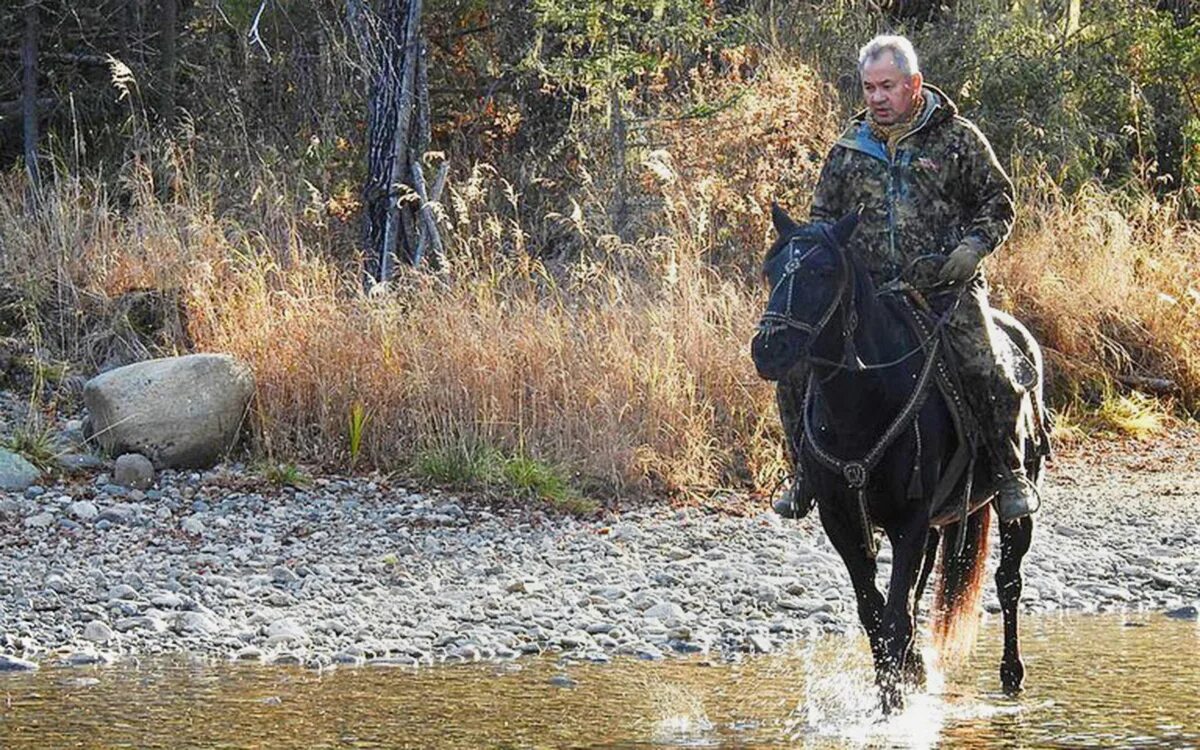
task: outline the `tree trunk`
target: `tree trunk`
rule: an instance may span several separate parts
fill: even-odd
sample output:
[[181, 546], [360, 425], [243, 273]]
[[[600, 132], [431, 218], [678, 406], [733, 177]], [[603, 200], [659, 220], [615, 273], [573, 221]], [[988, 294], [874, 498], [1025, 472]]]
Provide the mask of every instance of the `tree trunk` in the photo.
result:
[[431, 265], [440, 265], [442, 243], [430, 208], [421, 162], [429, 143], [428, 83], [424, 70], [425, 49], [420, 32], [421, 0], [385, 0], [382, 13], [370, 24], [363, 7], [352, 0], [348, 5], [351, 21], [374, 74], [369, 102], [367, 146], [368, 174], [363, 193], [365, 221], [364, 254], [364, 284], [390, 280], [397, 260], [416, 266], [426, 257]]
[[627, 149], [628, 144], [627, 129], [618, 85], [613, 84], [610, 93], [610, 130], [615, 188], [614, 203], [612, 207], [612, 217], [615, 233], [623, 239], [628, 221], [628, 204]]
[[168, 123], [173, 122], [176, 104], [177, 26], [178, 0], [162, 0], [161, 39], [161, 54], [162, 76], [161, 109], [160, 116]]
[[24, 42], [22, 48], [22, 101], [24, 158], [29, 179], [33, 205], [36, 206], [40, 190], [41, 180], [37, 157], [38, 139], [37, 62], [38, 34], [38, 0], [26, 0], [25, 7]]
[[1081, 0], [1068, 0], [1064, 31], [1064, 38], [1069, 39], [1078, 32], [1080, 26], [1081, 16]]

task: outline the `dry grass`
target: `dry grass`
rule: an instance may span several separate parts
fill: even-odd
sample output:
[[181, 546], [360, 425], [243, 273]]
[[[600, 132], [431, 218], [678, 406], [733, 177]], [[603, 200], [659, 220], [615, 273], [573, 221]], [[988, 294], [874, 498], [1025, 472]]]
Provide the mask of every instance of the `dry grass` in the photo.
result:
[[[251, 363], [257, 378], [254, 424], [258, 450], [273, 461], [412, 469], [423, 457], [492, 451], [523, 464], [518, 479], [530, 483], [543, 467], [556, 467], [573, 484], [620, 492], [705, 493], [728, 486], [770, 487], [784, 465], [772, 389], [756, 377], [746, 349], [763, 300], [744, 258], [759, 256], [770, 230], [761, 202], [777, 191], [801, 193], [814, 177], [816, 142], [834, 134], [821, 86], [803, 69], [789, 67], [751, 88], [738, 104], [719, 115], [718, 140], [704, 152], [682, 150], [693, 141], [692, 123], [676, 125], [680, 154], [661, 152], [646, 163], [643, 189], [661, 200], [659, 230], [630, 244], [596, 232], [595, 216], [523, 217], [518, 191], [486, 167], [460, 172], [446, 210], [451, 266], [447, 274], [405, 273], [388, 288], [362, 293], [356, 270], [310, 239], [315, 196], [270, 173], [238, 177], [256, 198], [235, 211], [220, 208], [219, 191], [196, 186], [220, 183], [220, 174], [194, 178], [180, 166], [173, 199], [161, 201], [146, 170], [126, 169], [123, 209], [96, 183], [60, 179], [35, 219], [26, 214], [18, 176], [0, 183], [0, 269], [33, 298], [60, 353], [86, 360], [89, 327], [105, 323], [78, 314], [87, 301], [139, 288], [178, 289], [186, 307], [188, 331], [197, 349], [231, 352]], [[1200, 395], [1198, 259], [1200, 232], [1148, 197], [1125, 205], [1097, 192], [1069, 200], [1027, 180], [1024, 217], [1008, 248], [991, 262], [1000, 300], [1031, 323], [1049, 349], [1059, 396], [1088, 396], [1084, 384], [1104, 383], [1113, 372], [1141, 371], [1175, 378], [1192, 409]], [[549, 267], [531, 258], [529, 241], [547, 221], [571, 223], [584, 254], [571, 264]], [[791, 178], [762, 168], [780, 158], [791, 164]]]
[[1187, 409], [1200, 410], [1200, 226], [1180, 219], [1177, 205], [1145, 195], [1123, 199], [1093, 189], [1069, 199], [1059, 195], [1047, 180], [1024, 181], [1021, 218], [1008, 245], [991, 261], [996, 301], [1029, 323], [1045, 347], [1055, 400], [1061, 404], [1081, 401], [1098, 407], [1111, 398], [1114, 376], [1121, 374], [1148, 375], [1173, 380]]

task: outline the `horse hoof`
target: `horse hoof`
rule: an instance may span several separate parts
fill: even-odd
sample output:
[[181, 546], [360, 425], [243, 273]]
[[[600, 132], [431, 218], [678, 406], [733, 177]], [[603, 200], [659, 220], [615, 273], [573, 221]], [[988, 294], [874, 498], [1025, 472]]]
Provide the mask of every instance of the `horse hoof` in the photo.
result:
[[904, 684], [906, 688], [919, 692], [925, 690], [927, 683], [926, 671], [923, 659], [919, 654], [914, 653], [909, 657], [904, 669]]
[[1022, 692], [1025, 672], [1023, 664], [1018, 662], [1014, 665], [1002, 665], [1000, 672], [1002, 687], [1006, 695], [1011, 696], [1016, 696]]
[[881, 692], [881, 713], [886, 717], [903, 711], [905, 707], [905, 700], [903, 691], [898, 687], [891, 687], [883, 688]]

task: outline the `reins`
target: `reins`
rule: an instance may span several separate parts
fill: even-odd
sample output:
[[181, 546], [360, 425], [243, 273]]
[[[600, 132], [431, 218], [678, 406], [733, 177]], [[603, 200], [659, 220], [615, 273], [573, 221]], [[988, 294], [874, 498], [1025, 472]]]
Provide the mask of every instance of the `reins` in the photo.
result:
[[[803, 263], [821, 246], [817, 244], [801, 254], [796, 246], [796, 236], [789, 241], [788, 250], [792, 255], [785, 267], [783, 276], [771, 292], [772, 297], [785, 282], [789, 284], [787, 302], [783, 313], [764, 312], [759, 328], [772, 324], [794, 328], [810, 335], [806, 357], [810, 363], [828, 367], [832, 370], [821, 382], [826, 382], [842, 371], [867, 372], [895, 367], [921, 352], [926, 352], [926, 357], [916, 383], [903, 406], [880, 437], [861, 459], [849, 460], [836, 457], [818, 444], [811, 420], [811, 407], [816, 381], [815, 373], [810, 373], [803, 403], [803, 441], [820, 464], [842, 477], [855, 493], [864, 536], [864, 549], [872, 560], [878, 551], [866, 498], [869, 475], [890, 447], [915, 421], [928, 396], [944, 329], [967, 291], [966, 285], [958, 290], [952, 304], [936, 318], [935, 323], [915, 347], [903, 355], [887, 362], [865, 363], [858, 356], [855, 338], [859, 320], [853, 270], [846, 253], [825, 224], [819, 227], [826, 244], [834, 250], [839, 262], [840, 277], [836, 294], [815, 325], [792, 318], [792, 302], [797, 274]], [[842, 357], [837, 362], [812, 355], [812, 346], [840, 308], [842, 312]], [[927, 313], [932, 313], [922, 294], [903, 278], [919, 263], [943, 256], [923, 255], [911, 260], [896, 278], [880, 287], [875, 296], [907, 293], [916, 298]], [[921, 471], [918, 464], [913, 471]]]

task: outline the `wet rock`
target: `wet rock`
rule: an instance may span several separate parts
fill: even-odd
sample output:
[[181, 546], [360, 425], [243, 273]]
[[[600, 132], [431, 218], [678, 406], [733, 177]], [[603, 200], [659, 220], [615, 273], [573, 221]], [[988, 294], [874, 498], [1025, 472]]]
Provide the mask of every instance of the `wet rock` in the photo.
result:
[[1195, 620], [1200, 619], [1200, 608], [1194, 605], [1188, 605], [1176, 608], [1165, 612], [1166, 616], [1173, 619], [1186, 620]]
[[33, 671], [39, 669], [36, 663], [12, 655], [0, 654], [0, 673], [5, 672], [16, 672]]

